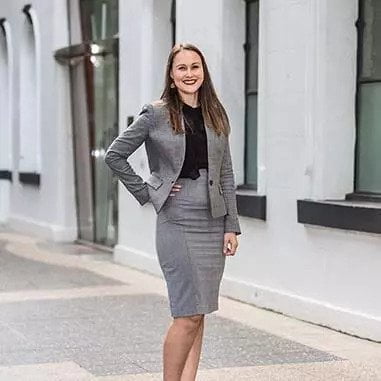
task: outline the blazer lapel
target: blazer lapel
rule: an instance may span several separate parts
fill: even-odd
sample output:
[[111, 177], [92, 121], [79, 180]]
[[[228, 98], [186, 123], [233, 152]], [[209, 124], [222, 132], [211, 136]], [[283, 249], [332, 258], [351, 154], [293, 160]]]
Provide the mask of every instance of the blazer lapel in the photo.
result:
[[222, 153], [224, 146], [224, 138], [223, 140], [224, 135], [222, 134], [219, 136], [216, 134], [213, 128], [210, 128], [205, 124], [206, 133], [207, 137], [208, 159], [209, 168], [212, 168], [214, 164], [215, 165], [216, 165], [216, 161]]

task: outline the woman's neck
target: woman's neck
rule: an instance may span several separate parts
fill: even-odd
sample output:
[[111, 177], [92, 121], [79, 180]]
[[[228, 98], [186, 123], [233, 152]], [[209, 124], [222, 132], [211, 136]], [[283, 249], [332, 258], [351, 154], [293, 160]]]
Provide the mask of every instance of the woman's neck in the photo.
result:
[[198, 99], [198, 93], [190, 94], [186, 94], [184, 93], [179, 95], [181, 95], [182, 102], [189, 106], [194, 108], [199, 106]]

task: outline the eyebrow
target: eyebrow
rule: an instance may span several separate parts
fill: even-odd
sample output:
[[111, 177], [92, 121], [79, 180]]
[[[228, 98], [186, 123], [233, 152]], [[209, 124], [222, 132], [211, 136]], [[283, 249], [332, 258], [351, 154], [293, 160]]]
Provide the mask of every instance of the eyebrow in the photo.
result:
[[[182, 65], [186, 66], [186, 64], [182, 63], [178, 64], [177, 63], [176, 67], [182, 66]], [[201, 64], [201, 62], [199, 61], [196, 62], [194, 62], [190, 65]]]

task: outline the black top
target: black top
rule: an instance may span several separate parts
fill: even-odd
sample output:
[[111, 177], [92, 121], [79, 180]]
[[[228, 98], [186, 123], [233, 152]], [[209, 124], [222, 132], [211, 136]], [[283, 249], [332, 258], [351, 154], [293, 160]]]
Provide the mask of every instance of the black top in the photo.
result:
[[179, 177], [195, 179], [200, 176], [199, 169], [203, 168], [208, 169], [207, 139], [201, 107], [194, 108], [183, 103], [183, 112], [185, 129], [186, 139], [186, 147], [184, 163]]

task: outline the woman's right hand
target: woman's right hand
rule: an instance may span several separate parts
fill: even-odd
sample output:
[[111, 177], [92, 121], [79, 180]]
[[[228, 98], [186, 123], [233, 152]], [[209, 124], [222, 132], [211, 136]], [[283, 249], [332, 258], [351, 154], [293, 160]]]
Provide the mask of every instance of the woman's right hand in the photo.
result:
[[169, 195], [169, 196], [173, 196], [172, 197], [176, 195], [176, 193], [180, 191], [182, 186], [181, 184], [177, 184], [175, 183], [172, 187], [171, 191]]

